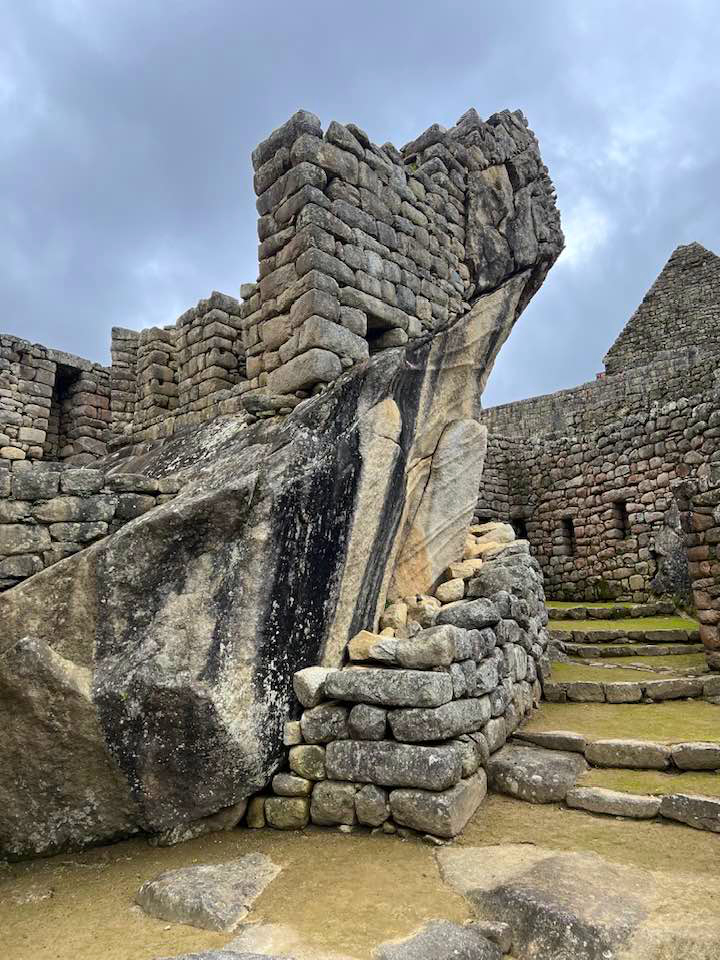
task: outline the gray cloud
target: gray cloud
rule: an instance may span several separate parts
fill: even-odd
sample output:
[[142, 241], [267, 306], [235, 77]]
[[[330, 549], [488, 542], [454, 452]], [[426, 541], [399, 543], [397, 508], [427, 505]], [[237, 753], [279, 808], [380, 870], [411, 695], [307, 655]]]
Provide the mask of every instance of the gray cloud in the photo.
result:
[[435, 121], [450, 125], [470, 104], [486, 115], [505, 106], [525, 110], [556, 184], [569, 247], [502, 351], [485, 398], [491, 404], [575, 384], [599, 371], [603, 354], [677, 244], [695, 240], [720, 251], [717, 193], [720, 176], [720, 28], [713, 0], [635, 2], [555, 0], [551, 5], [522, 0], [502, 5], [473, 2], [279, 2], [263, 6], [227, 0], [24, 0], [0, 0], [0, 258], [0, 291], [4, 314], [0, 329], [107, 362], [110, 327], [165, 324], [214, 287], [231, 293], [256, 274], [255, 215], [249, 156], [255, 144], [299, 107], [365, 127], [376, 142], [404, 143]]

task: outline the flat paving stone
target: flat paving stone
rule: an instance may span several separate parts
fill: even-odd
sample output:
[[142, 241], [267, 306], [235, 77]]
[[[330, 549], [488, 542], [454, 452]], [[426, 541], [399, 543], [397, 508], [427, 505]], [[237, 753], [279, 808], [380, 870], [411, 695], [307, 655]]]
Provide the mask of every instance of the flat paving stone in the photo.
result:
[[373, 951], [373, 960], [501, 960], [502, 954], [498, 946], [488, 939], [471, 925], [462, 925], [443, 920], [429, 922], [418, 932], [403, 941], [382, 944]]
[[232, 931], [247, 914], [252, 903], [282, 869], [263, 854], [252, 853], [233, 861], [220, 864], [193, 866], [167, 871], [142, 885], [136, 896], [136, 901], [148, 915], [167, 921], [186, 924], [214, 931]]
[[656, 816], [660, 808], [661, 798], [648, 795], [625, 793], [598, 787], [585, 787], [579, 786], [570, 790], [565, 798], [568, 806], [590, 812], [639, 819], [649, 819]]
[[617, 739], [603, 739], [589, 743], [585, 751], [585, 755], [589, 763], [596, 766], [607, 767], [639, 769], [665, 769], [670, 765], [671, 748], [666, 745], [652, 742], [629, 739], [625, 740]]

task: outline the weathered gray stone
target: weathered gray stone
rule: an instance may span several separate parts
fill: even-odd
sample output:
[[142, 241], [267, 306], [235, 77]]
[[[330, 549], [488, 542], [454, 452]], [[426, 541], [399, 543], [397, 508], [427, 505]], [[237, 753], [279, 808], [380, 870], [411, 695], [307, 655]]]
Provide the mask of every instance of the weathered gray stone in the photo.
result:
[[427, 709], [401, 709], [390, 711], [388, 719], [392, 733], [396, 740], [410, 743], [451, 739], [460, 735], [478, 730], [490, 719], [490, 704], [487, 697], [456, 700], [439, 707]]
[[547, 749], [574, 752], [584, 754], [587, 742], [585, 736], [571, 731], [535, 731], [519, 730], [514, 733], [514, 739], [534, 744]]
[[449, 666], [456, 658], [456, 635], [462, 633], [457, 628], [449, 625], [431, 627], [421, 631], [411, 638], [398, 640], [396, 650], [397, 661], [404, 667], [418, 670], [431, 669], [437, 666]]
[[588, 743], [586, 748], [585, 755], [588, 761], [594, 765], [604, 767], [615, 767], [637, 769], [652, 769], [663, 770], [669, 766], [671, 755], [671, 748], [667, 745], [645, 741], [612, 739], [602, 739]]
[[605, 700], [609, 703], [628, 703], [641, 702], [643, 695], [643, 688], [640, 683], [626, 682], [614, 682], [604, 684]]
[[331, 671], [326, 668], [316, 666], [297, 671], [293, 676], [293, 687], [295, 694], [302, 705], [307, 708], [317, 707], [325, 697], [325, 682]]
[[381, 786], [400, 787], [404, 786], [437, 791], [446, 789], [461, 780], [462, 764], [458, 751], [451, 746], [420, 746], [390, 742], [348, 741], [330, 743], [327, 748], [326, 761], [327, 774], [329, 778], [363, 783], [368, 782]]
[[472, 926], [465, 926], [445, 920], [436, 920], [428, 923], [417, 933], [402, 941], [382, 944], [373, 951], [373, 960], [501, 960], [502, 954], [497, 945], [491, 942], [479, 931]]
[[480, 629], [490, 626], [494, 626], [500, 619], [500, 615], [494, 603], [486, 598], [476, 600], [465, 600], [443, 607], [437, 618], [437, 624], [451, 624], [466, 629]]
[[314, 824], [326, 826], [344, 824], [351, 825], [355, 823], [355, 802], [356, 786], [351, 783], [328, 780], [316, 784], [312, 793], [310, 812], [311, 819]]
[[702, 695], [703, 689], [703, 678], [674, 678], [644, 682], [645, 696], [657, 701], [697, 697]]
[[452, 682], [449, 675], [407, 670], [389, 670], [370, 668], [356, 668], [333, 672], [326, 680], [326, 691], [328, 696], [341, 700], [381, 706], [438, 706], [453, 699]]
[[485, 772], [481, 770], [468, 779], [460, 780], [455, 786], [440, 792], [421, 790], [399, 789], [390, 792], [390, 806], [395, 822], [432, 835], [447, 838], [455, 837], [462, 831], [481, 803], [487, 793], [487, 782]]
[[325, 768], [325, 750], [322, 746], [304, 744], [290, 748], [288, 757], [291, 770], [299, 776], [309, 780], [318, 781], [324, 779], [326, 775]]
[[660, 815], [666, 818], [684, 823], [695, 828], [720, 833], [720, 797], [715, 797], [696, 795], [673, 794], [662, 797], [660, 805]]
[[587, 769], [586, 761], [576, 753], [546, 750], [539, 747], [509, 744], [490, 757], [487, 767], [489, 784], [492, 789], [534, 803], [549, 803], [563, 801], [571, 788], [575, 786], [578, 779]]
[[382, 740], [385, 736], [387, 724], [387, 711], [383, 709], [364, 704], [356, 704], [349, 713], [348, 727], [350, 737], [359, 740]]
[[720, 743], [704, 742], [688, 742], [672, 745], [672, 763], [681, 770], [720, 770]]
[[265, 818], [269, 826], [281, 830], [302, 830], [308, 825], [310, 816], [310, 797], [289, 797], [275, 796], [266, 798], [264, 809]]
[[274, 776], [272, 782], [272, 789], [274, 793], [280, 796], [294, 797], [299, 796], [309, 796], [313, 789], [313, 781], [296, 775], [291, 773], [279, 773]]
[[348, 655], [351, 660], [356, 661], [372, 660], [392, 663], [397, 662], [396, 651], [398, 641], [393, 637], [384, 636], [364, 630], [354, 636], [348, 643]]
[[136, 897], [136, 902], [151, 916], [161, 919], [217, 931], [232, 931], [247, 914], [252, 903], [281, 870], [264, 854], [254, 853], [226, 863], [189, 867], [168, 871], [142, 885]]
[[573, 681], [564, 683], [563, 685], [568, 700], [575, 702], [605, 702], [605, 697], [604, 684], [592, 681]]
[[304, 711], [301, 720], [301, 727], [304, 740], [309, 744], [325, 744], [337, 739], [343, 739], [348, 737], [348, 708], [344, 705], [333, 703], [325, 703]]
[[358, 821], [362, 824], [373, 827], [381, 826], [390, 816], [390, 809], [387, 791], [373, 784], [367, 784], [359, 789], [355, 795], [355, 808]]
[[576, 787], [569, 790], [565, 799], [568, 806], [591, 812], [638, 819], [650, 819], [657, 815], [661, 802], [660, 797], [622, 792], [598, 787]]
[[280, 394], [291, 393], [311, 387], [318, 383], [328, 383], [338, 378], [341, 374], [343, 369], [337, 354], [324, 349], [312, 348], [288, 361], [276, 369], [270, 372], [268, 383], [272, 392]]

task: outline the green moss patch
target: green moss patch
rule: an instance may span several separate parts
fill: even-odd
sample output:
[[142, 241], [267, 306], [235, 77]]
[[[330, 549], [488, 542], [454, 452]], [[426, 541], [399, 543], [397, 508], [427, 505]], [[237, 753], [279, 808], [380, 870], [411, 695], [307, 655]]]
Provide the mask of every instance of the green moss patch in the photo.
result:
[[667, 617], [655, 617], [629, 618], [613, 620], [567, 620], [549, 621], [548, 628], [553, 630], [576, 631], [584, 631], [588, 632], [598, 630], [629, 631], [652, 630], [694, 630], [698, 628], [698, 622], [689, 618], [677, 616], [669, 616]]
[[[552, 664], [551, 681], [556, 682], [589, 681], [596, 681], [604, 683], [632, 681], [636, 682], [666, 679], [687, 675], [687, 668], [680, 664], [676, 666], [674, 661], [683, 658], [667, 658], [672, 660], [672, 671], [660, 673], [647, 670], [636, 670], [624, 668], [606, 668], [591, 663], [583, 664], [556, 662]], [[665, 660], [666, 658], [651, 658], [655, 660]], [[609, 663], [609, 660], [603, 660], [602, 663]], [[627, 662], [627, 658], [618, 658], [623, 659]]]
[[569, 609], [578, 607], [602, 609], [602, 608], [625, 607], [629, 608], [638, 605], [631, 601], [566, 601], [546, 600], [546, 606], [561, 609]]
[[666, 773], [658, 771], [639, 771], [620, 769], [592, 769], [579, 780], [579, 785], [598, 787], [624, 792], [659, 796], [676, 793], [697, 794], [715, 797], [720, 796], [720, 774], [715, 772]]
[[663, 742], [704, 741], [720, 742], [720, 706], [699, 700], [685, 701], [669, 701], [649, 704], [567, 703], [544, 703], [523, 729], [530, 731], [566, 730], [580, 733], [591, 740], [608, 738], [637, 739]]

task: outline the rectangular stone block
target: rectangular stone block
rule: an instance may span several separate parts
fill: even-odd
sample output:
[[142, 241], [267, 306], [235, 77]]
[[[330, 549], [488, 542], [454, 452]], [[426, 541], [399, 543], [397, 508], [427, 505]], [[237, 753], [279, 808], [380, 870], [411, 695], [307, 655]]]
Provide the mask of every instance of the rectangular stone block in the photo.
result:
[[334, 353], [323, 349], [313, 348], [293, 358], [269, 374], [268, 385], [272, 393], [278, 394], [291, 393], [311, 387], [318, 383], [328, 383], [333, 381], [341, 375], [343, 370], [339, 357]]
[[379, 668], [359, 668], [335, 671], [326, 678], [326, 692], [329, 697], [353, 702], [392, 707], [435, 707], [451, 701], [453, 696], [452, 680], [448, 674], [406, 670], [387, 670]]
[[380, 786], [413, 787], [421, 789], [437, 791], [448, 789], [460, 780], [462, 771], [462, 761], [460, 753], [454, 746], [447, 745], [433, 746], [420, 746], [383, 741], [358, 741], [344, 740], [329, 744], [326, 751], [326, 767], [328, 777], [335, 780], [344, 780], [361, 783], [374, 783]]
[[481, 770], [468, 779], [462, 780], [450, 789], [440, 792], [404, 789], [391, 791], [389, 799], [391, 811], [394, 819], [397, 823], [422, 832], [445, 838], [451, 838], [459, 835], [477, 810], [487, 793], [487, 782], [485, 772]]
[[479, 730], [491, 717], [490, 701], [487, 697], [457, 700], [433, 709], [412, 709], [394, 710], [389, 713], [389, 723], [393, 735], [398, 741], [411, 743], [444, 740]]

